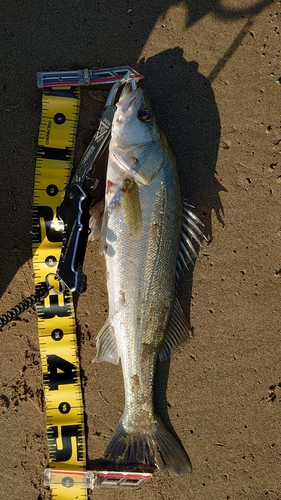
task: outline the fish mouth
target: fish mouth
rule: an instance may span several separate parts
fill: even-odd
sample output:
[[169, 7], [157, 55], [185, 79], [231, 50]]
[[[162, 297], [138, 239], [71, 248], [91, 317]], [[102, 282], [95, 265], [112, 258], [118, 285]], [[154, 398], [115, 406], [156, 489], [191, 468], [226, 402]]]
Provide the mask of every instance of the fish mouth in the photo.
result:
[[121, 94], [120, 99], [116, 104], [117, 108], [117, 112], [127, 118], [131, 117], [135, 109], [140, 107], [140, 104], [143, 99], [143, 93], [142, 89], [138, 88], [132, 91], [131, 90], [130, 84], [126, 84]]

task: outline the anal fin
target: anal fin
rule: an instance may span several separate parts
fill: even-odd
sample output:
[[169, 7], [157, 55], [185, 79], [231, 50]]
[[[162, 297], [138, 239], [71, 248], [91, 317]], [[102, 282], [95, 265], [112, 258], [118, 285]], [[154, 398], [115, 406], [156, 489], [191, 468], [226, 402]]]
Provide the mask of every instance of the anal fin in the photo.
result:
[[174, 307], [170, 321], [168, 331], [165, 337], [164, 342], [161, 349], [159, 353], [159, 357], [160, 361], [167, 359], [182, 343], [188, 339], [189, 335], [189, 328], [188, 323], [185, 317], [180, 304], [176, 296], [174, 306]]
[[118, 364], [119, 358], [115, 337], [114, 329], [108, 320], [100, 331], [97, 336], [96, 342], [97, 348], [97, 352], [96, 356], [93, 361], [97, 362], [101, 362], [105, 361], [110, 362], [114, 364]]

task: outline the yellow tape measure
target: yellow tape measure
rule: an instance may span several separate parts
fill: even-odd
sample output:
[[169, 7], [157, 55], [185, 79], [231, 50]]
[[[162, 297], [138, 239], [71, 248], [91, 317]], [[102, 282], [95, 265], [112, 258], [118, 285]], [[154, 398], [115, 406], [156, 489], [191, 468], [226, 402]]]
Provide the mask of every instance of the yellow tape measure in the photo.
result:
[[[57, 293], [53, 291], [41, 302], [37, 306], [39, 334], [47, 417], [47, 431], [49, 451], [49, 468], [76, 471], [86, 471], [86, 452], [83, 405], [81, 389], [79, 362], [77, 356], [75, 317], [71, 293], [67, 290], [61, 292]], [[62, 225], [56, 216], [57, 207], [61, 204], [65, 187], [69, 180], [74, 152], [75, 140], [80, 104], [80, 93], [78, 87], [60, 88], [43, 89], [42, 114], [39, 134], [35, 178], [33, 209], [33, 263], [36, 289], [43, 285], [47, 275], [50, 282], [56, 271], [62, 247]], [[52, 498], [59, 500], [87, 500], [87, 491], [84, 486], [73, 482], [67, 475], [62, 475], [60, 483], [52, 486]], [[54, 289], [60, 287], [57, 281], [53, 280]]]

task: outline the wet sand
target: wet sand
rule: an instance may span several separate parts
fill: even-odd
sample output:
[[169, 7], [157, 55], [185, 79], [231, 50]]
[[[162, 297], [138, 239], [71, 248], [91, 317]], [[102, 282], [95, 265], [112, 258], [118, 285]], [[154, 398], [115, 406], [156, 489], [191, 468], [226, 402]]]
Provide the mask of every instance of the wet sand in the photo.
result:
[[[169, 419], [192, 461], [193, 474], [177, 480], [158, 473], [139, 491], [95, 490], [90, 497], [99, 499], [206, 500], [276, 500], [281, 498], [281, 456], [280, 294], [281, 266], [280, 255], [281, 227], [280, 94], [281, 90], [280, 39], [281, 1], [182, 1], [155, 0], [146, 4], [132, 0], [111, 2], [69, 1], [20, 2], [3, 0], [1, 7], [2, 15], [0, 43], [1, 73], [1, 107], [2, 125], [0, 135], [2, 165], [0, 175], [1, 227], [1, 313], [34, 291], [31, 252], [32, 198], [42, 91], [36, 88], [36, 71], [91, 67], [106, 67], [128, 64], [144, 73], [143, 85], [177, 159], [183, 196], [194, 206], [196, 213], [203, 221], [210, 242], [180, 285], [180, 299], [193, 331], [192, 339], [161, 367], [157, 385], [157, 403], [164, 417]], [[48, 463], [48, 456], [36, 312], [33, 308], [1, 333], [0, 364], [0, 499], [50, 500], [50, 493], [43, 485], [43, 472]], [[95, 351], [95, 337], [108, 316], [104, 262], [95, 243], [89, 243], [84, 270], [88, 277], [88, 290], [78, 300], [76, 315], [88, 440], [88, 467], [93, 468], [102, 455], [122, 412], [124, 399], [121, 367], [107, 364], [91, 364]], [[95, 129], [101, 104], [85, 89], [77, 142], [78, 158]]]

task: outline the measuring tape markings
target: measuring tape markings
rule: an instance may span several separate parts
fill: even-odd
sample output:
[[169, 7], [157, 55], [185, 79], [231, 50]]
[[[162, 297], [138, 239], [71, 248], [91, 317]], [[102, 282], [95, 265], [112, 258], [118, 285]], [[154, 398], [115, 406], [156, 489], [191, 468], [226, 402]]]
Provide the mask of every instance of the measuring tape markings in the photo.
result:
[[[79, 361], [77, 357], [76, 328], [72, 294], [67, 290], [59, 294], [52, 292], [37, 306], [39, 336], [46, 406], [47, 426], [47, 433], [51, 468], [56, 469], [86, 470], [86, 454], [83, 405], [81, 389]], [[35, 286], [38, 287], [44, 283], [47, 275], [51, 273], [55, 274], [60, 255], [62, 242], [62, 225], [56, 217], [56, 211], [62, 200], [64, 189], [71, 173], [76, 130], [79, 112], [80, 94], [76, 88], [65, 89], [48, 89], [43, 92], [42, 116], [39, 133], [34, 190], [33, 225], [33, 258]], [[88, 498], [84, 487], [73, 484], [71, 478], [62, 478], [61, 485], [52, 487], [52, 497], [61, 500], [75, 498], [80, 500]], [[54, 288], [58, 289], [58, 282], [54, 281]]]

